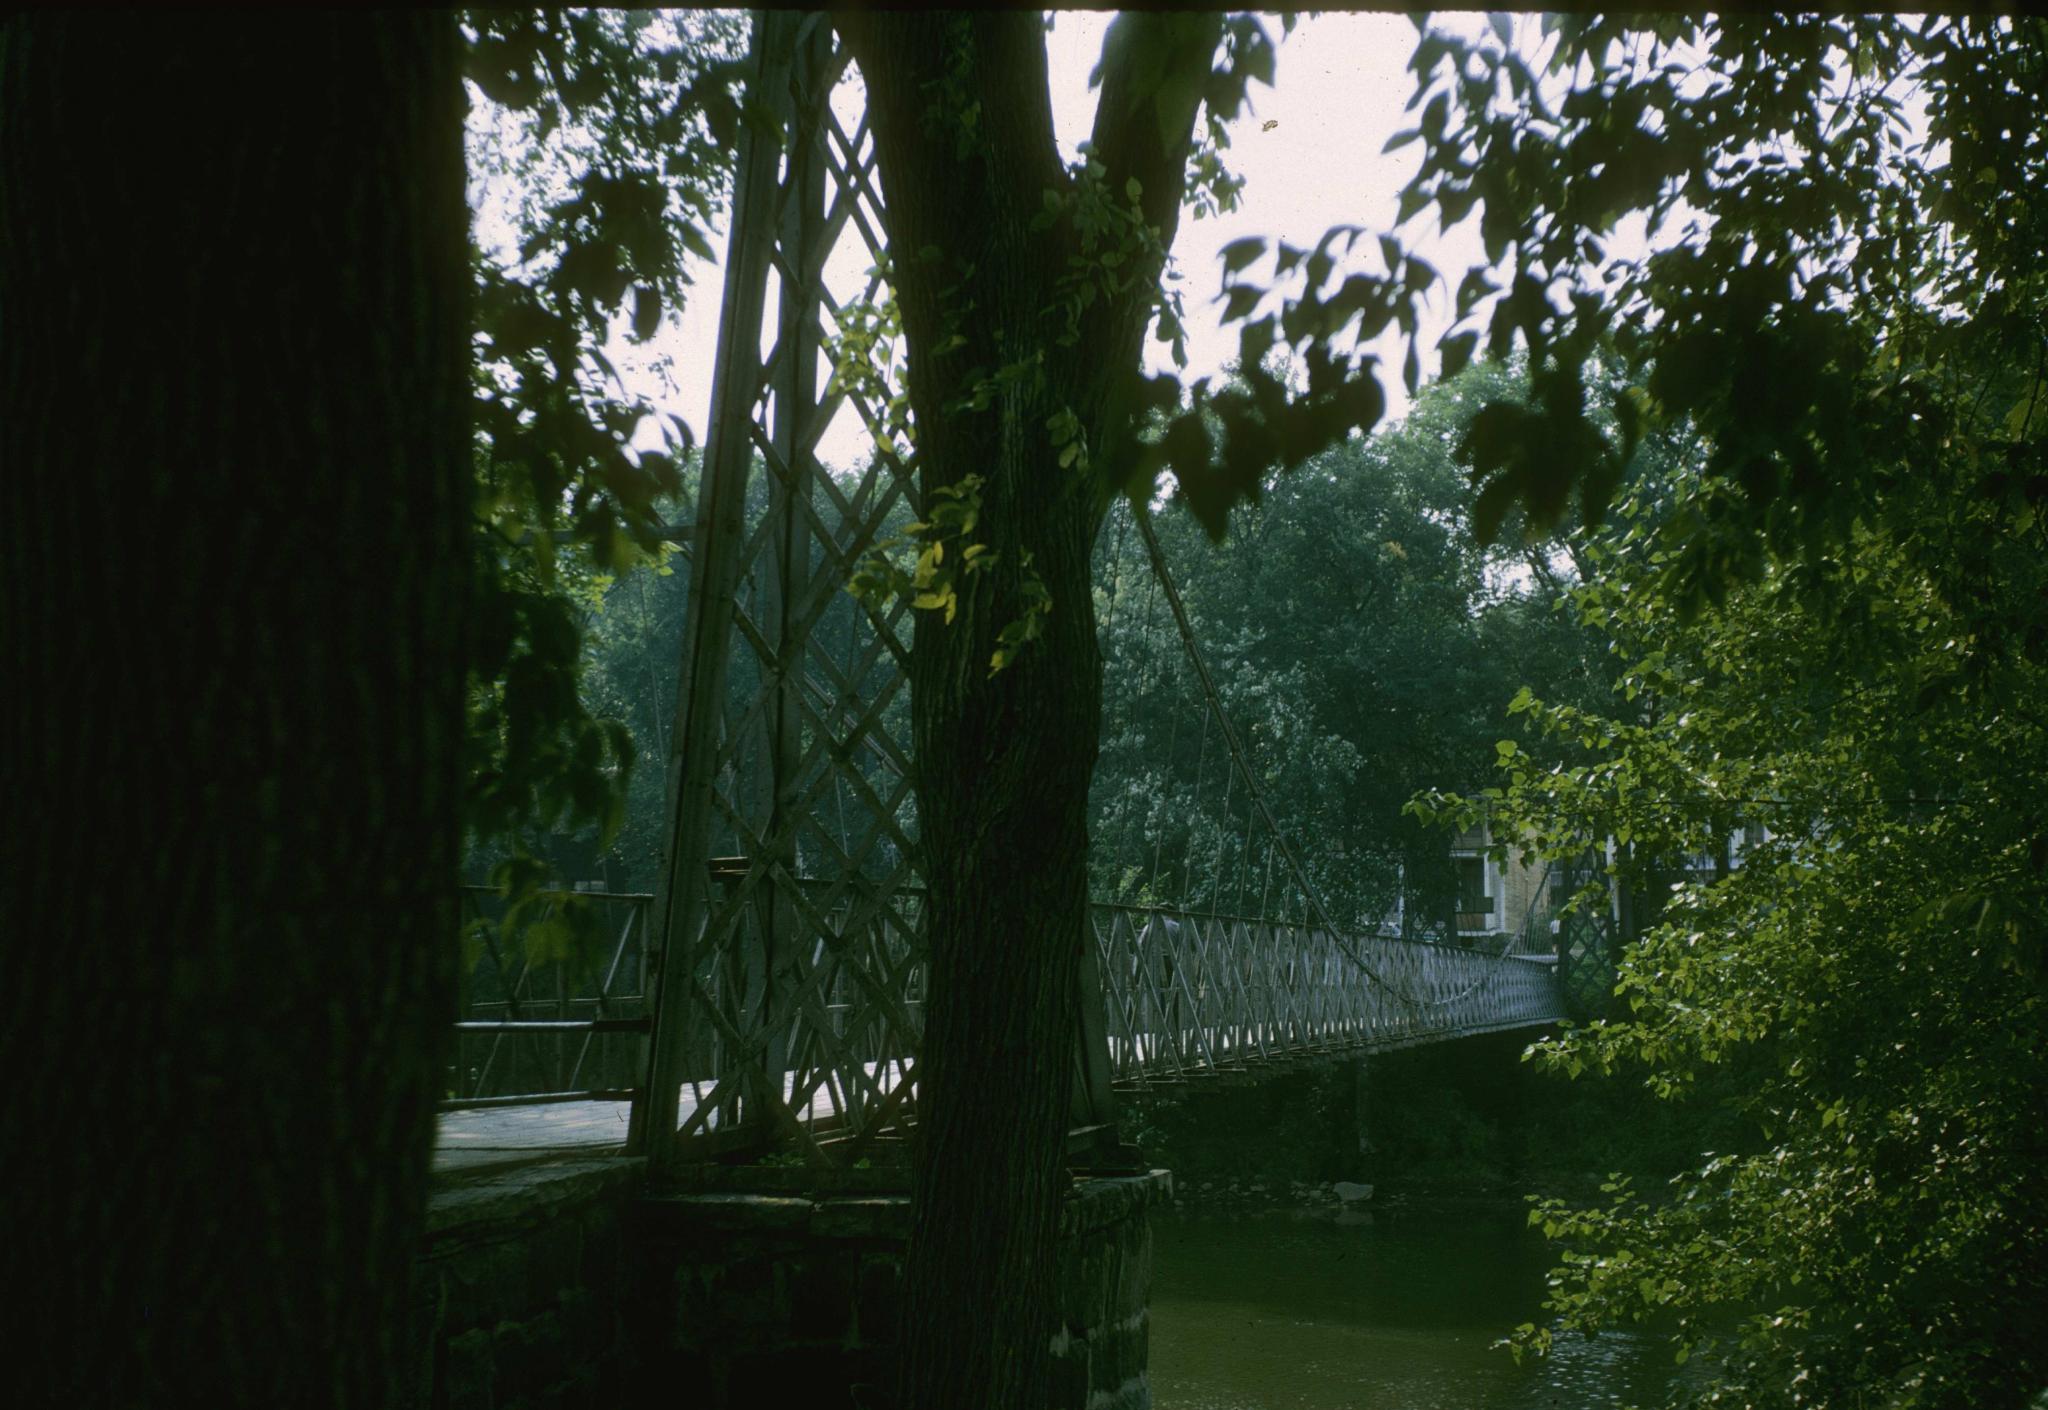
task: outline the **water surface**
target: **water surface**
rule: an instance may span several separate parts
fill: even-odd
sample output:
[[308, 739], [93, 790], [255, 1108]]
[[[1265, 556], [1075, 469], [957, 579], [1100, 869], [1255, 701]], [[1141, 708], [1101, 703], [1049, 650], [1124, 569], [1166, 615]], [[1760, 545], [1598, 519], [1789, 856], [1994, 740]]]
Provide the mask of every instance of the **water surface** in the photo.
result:
[[1543, 1320], [1540, 1304], [1551, 1255], [1518, 1208], [1511, 1207], [1386, 1209], [1340, 1215], [1287, 1211], [1236, 1216], [1156, 1215], [1149, 1373], [1157, 1410], [1572, 1410], [1661, 1405], [1675, 1373], [1669, 1348], [1646, 1337], [1614, 1332], [1593, 1339], [1560, 1334], [1551, 1358], [1518, 1366], [1493, 1344], [1520, 1322]]

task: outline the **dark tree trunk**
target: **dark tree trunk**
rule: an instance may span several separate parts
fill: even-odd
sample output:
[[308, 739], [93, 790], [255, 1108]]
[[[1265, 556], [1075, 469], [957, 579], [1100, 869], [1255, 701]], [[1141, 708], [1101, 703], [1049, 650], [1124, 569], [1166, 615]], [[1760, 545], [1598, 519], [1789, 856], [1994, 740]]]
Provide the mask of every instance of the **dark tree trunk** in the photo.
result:
[[[906, 1407], [1040, 1410], [1047, 1398], [1054, 1323], [1053, 1269], [1073, 1075], [1076, 981], [1087, 932], [1087, 796], [1099, 740], [1101, 674], [1090, 594], [1090, 549], [1107, 500], [1100, 475], [1062, 464], [1050, 421], [1071, 411], [1098, 450], [1112, 433], [1150, 315], [1146, 278], [1090, 307], [1077, 340], [1064, 344], [1061, 279], [1078, 249], [1071, 228], [1032, 229], [1049, 193], [1068, 190], [1053, 134], [1042, 27], [1036, 12], [975, 15], [876, 15], [845, 23], [868, 86], [907, 352], [925, 518], [941, 489], [980, 475], [981, 522], [971, 538], [998, 556], [995, 570], [961, 580], [958, 619], [920, 612], [911, 655], [911, 689], [922, 842], [930, 892], [931, 977], [922, 1054], [901, 1382]], [[1147, 217], [1171, 242], [1194, 110], [1179, 114], [1177, 136], [1112, 72], [1096, 134], [1112, 192], [1139, 178]], [[1030, 611], [1026, 561], [1051, 597], [1042, 637], [992, 675], [1001, 630]], [[956, 409], [984, 376], [1027, 366], [1035, 370], [1004, 379], [985, 411]], [[1216, 40], [1213, 27], [1185, 48], [1206, 68]]]
[[7, 679], [5, 891], [11, 962], [0, 1032], [8, 1140], [9, 1381], [22, 1404], [381, 1406], [396, 1400], [410, 1262], [421, 1225], [433, 1116], [452, 1009], [468, 525], [466, 250], [458, 33], [448, 12], [362, 18], [275, 11], [224, 16], [16, 14], [0, 28], [0, 575], [0, 657]]

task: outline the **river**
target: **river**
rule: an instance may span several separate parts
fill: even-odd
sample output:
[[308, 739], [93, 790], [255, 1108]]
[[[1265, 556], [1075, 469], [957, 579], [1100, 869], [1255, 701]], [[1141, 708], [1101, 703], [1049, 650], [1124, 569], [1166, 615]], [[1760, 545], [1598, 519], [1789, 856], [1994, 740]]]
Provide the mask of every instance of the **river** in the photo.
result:
[[1549, 1359], [1520, 1365], [1493, 1344], [1518, 1323], [1542, 1319], [1541, 1297], [1552, 1254], [1513, 1206], [1421, 1206], [1340, 1213], [1283, 1210], [1261, 1214], [1155, 1215], [1149, 1373], [1157, 1410], [1593, 1410], [1662, 1404], [1676, 1373], [1668, 1347], [1644, 1337], [1614, 1332], [1593, 1339], [1561, 1334]]

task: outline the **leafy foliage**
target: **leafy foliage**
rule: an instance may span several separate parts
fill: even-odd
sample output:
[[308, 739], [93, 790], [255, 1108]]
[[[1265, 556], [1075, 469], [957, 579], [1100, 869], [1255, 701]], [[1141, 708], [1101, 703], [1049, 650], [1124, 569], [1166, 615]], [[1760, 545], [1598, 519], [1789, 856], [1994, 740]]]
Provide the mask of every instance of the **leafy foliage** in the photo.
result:
[[[1128, 464], [1118, 466], [1130, 493], [1147, 494], [1160, 475], [1171, 472], [1188, 506], [1212, 537], [1221, 537], [1234, 504], [1258, 502], [1274, 468], [1292, 469], [1357, 430], [1371, 429], [1387, 406], [1372, 354], [1362, 348], [1393, 323], [1413, 338], [1419, 325], [1421, 295], [1437, 277], [1432, 266], [1407, 254], [1389, 237], [1380, 243], [1389, 267], [1385, 277], [1352, 272], [1333, 284], [1337, 261], [1367, 235], [1361, 227], [1337, 227], [1306, 249], [1279, 240], [1271, 245], [1273, 277], [1293, 280], [1297, 291], [1261, 314], [1271, 291], [1243, 275], [1268, 252], [1268, 242], [1252, 237], [1225, 248], [1225, 321], [1241, 322], [1238, 375], [1217, 389], [1204, 377], [1184, 387], [1169, 373], [1150, 379], [1145, 397], [1151, 408], [1166, 414], [1161, 431], [1143, 440]], [[1271, 354], [1284, 347], [1307, 374], [1305, 388], [1293, 390], [1272, 367]], [[1412, 353], [1403, 374], [1411, 392], [1419, 385], [1420, 363]]]
[[[1318, 891], [1337, 914], [1374, 926], [1393, 913], [1405, 880], [1404, 917], [1422, 929], [1445, 922], [1452, 892], [1445, 839], [1402, 818], [1402, 802], [1424, 785], [1476, 787], [1487, 777], [1509, 698], [1528, 680], [1577, 700], [1606, 687], [1601, 657], [1576, 622], [1548, 610], [1556, 573], [1540, 548], [1480, 550], [1469, 531], [1469, 495], [1451, 452], [1478, 404], [1515, 379], [1487, 365], [1425, 390], [1412, 416], [1385, 435], [1343, 443], [1270, 483], [1258, 508], [1238, 511], [1226, 542], [1214, 546], [1187, 515], [1163, 514], [1155, 522], [1227, 708], [1261, 772], [1261, 787], [1291, 837], [1317, 839], [1303, 860]], [[1125, 899], [1167, 898], [1229, 911], [1271, 913], [1262, 829], [1251, 828], [1242, 789], [1231, 794], [1224, 751], [1183, 679], [1181, 649], [1135, 535], [1108, 527], [1096, 585], [1106, 653], [1105, 736], [1096, 775], [1093, 822], [1097, 894]]]
[[[1668, 17], [1640, 30], [1617, 18], [1557, 17], [1545, 75], [1503, 41], [1424, 34], [1414, 58], [1424, 157], [1403, 210], [1435, 209], [1447, 225], [1474, 214], [1505, 289], [1484, 320], [1490, 350], [1527, 349], [1534, 393], [1526, 406], [1491, 409], [1468, 446], [1483, 501], [1521, 501], [1540, 522], [1554, 522], [1574, 486], [1596, 521], [1647, 426], [1691, 427], [1705, 445], [1706, 492], [1665, 525], [1664, 588], [1688, 611], [1763, 569], [1762, 553], [1822, 555], [1873, 516], [1907, 527], [1920, 510], [1913, 496], [1892, 494], [1969, 435], [1983, 493], [2019, 495], [2040, 469], [2027, 436], [1981, 422], [1988, 368], [2003, 367], [2008, 390], [2038, 368], [2043, 336], [2040, 259], [2048, 227], [2026, 198], [2048, 166], [2040, 22], [1983, 18], [1864, 18], [1823, 25], [1757, 15], [1714, 20]], [[1585, 363], [1608, 346], [1646, 376], [1611, 393], [1612, 428], [1596, 425]], [[1642, 259], [1610, 258], [1609, 244], [1625, 221], [1677, 235]], [[1459, 339], [1478, 334], [1480, 314], [1462, 292], [1494, 281], [1478, 269], [1461, 286]]]
[[[1730, 1066], [1746, 1073], [1738, 1105], [1755, 1147], [1714, 1155], [1659, 1201], [1618, 1180], [1592, 1210], [1545, 1202], [1535, 1217], [1572, 1246], [1552, 1293], [1566, 1328], [1675, 1318], [1681, 1356], [1710, 1343], [1725, 1357], [1727, 1403], [1831, 1403], [1856, 1393], [1894, 1404], [1996, 1403], [2039, 1384], [2044, 1257], [2038, 1140], [2043, 1082], [2041, 807], [2033, 782], [2048, 759], [2039, 712], [2013, 706], [2048, 686], [2038, 665], [2010, 660], [1973, 688], [1957, 684], [1967, 610], [1946, 604], [1903, 548], [1867, 531], [1812, 573], [1778, 566], [1674, 634], [1672, 604], [1657, 593], [1656, 528], [1631, 499], [1600, 579], [1577, 592], [1580, 615], [1603, 625], [1624, 660], [1622, 714], [1518, 700], [1543, 730], [1589, 747], [1592, 763], [1543, 771], [1511, 756], [1494, 806], [1549, 850], [1621, 838], [1639, 859], [1712, 849], [1738, 821], [1771, 828], [1721, 879], [1686, 883], [1622, 965], [1623, 1021], [1597, 1024], [1535, 1050], [1546, 1067], [1639, 1072], [1659, 1095], [1679, 1099]], [[1521, 1343], [1541, 1348], [1550, 1334], [1529, 1327]]]
[[[1592, 1209], [1545, 1203], [1535, 1217], [1569, 1246], [1551, 1298], [1567, 1329], [1636, 1321], [1676, 1328], [1680, 1357], [1710, 1345], [1722, 1360], [1717, 1404], [2017, 1404], [2047, 1382], [2042, 1177], [2044, 867], [2042, 676], [2048, 665], [2048, 534], [2041, 389], [2047, 228], [2033, 200], [2048, 161], [2040, 23], [1996, 18], [1860, 19], [1821, 26], [1771, 17], [1619, 19], [1554, 19], [1546, 74], [1506, 43], [1425, 34], [1415, 58], [1425, 164], [1404, 202], [1454, 220], [1474, 211], [1507, 288], [1483, 327], [1490, 347], [1529, 352], [1533, 395], [1482, 412], [1464, 446], [1486, 506], [1553, 520], [1575, 489], [1590, 521], [1624, 483], [1641, 437], [1658, 432], [1697, 446], [1688, 463], [1622, 491], [1619, 523], [1590, 544], [1579, 615], [1614, 640], [1622, 698], [1603, 710], [1527, 695], [1518, 708], [1582, 758], [1546, 765], [1509, 753], [1492, 807], [1550, 854], [1615, 842], [1609, 886], [1641, 886], [1674, 856], [1718, 848], [1737, 824], [1771, 831], [1736, 867], [1680, 885], [1622, 963], [1623, 1013], [1535, 1051], [1553, 1069], [1633, 1072], [1670, 1098], [1736, 1071], [1750, 1134], [1654, 1199], [1617, 1179]], [[1609, 259], [1609, 238], [1630, 219], [1679, 232], [1645, 259]], [[1590, 364], [1610, 348], [1627, 370], [1601, 421]], [[1531, 1325], [1516, 1340], [1540, 1351], [1550, 1334]]]
[[[629, 730], [643, 759], [624, 781], [617, 831], [583, 827], [569, 845], [557, 834], [546, 851], [558, 871], [574, 867], [584, 878], [604, 876], [612, 889], [652, 890], [661, 861], [666, 829], [664, 769], [676, 703], [677, 644], [683, 637], [690, 577], [688, 559], [679, 551], [669, 551], [618, 576], [582, 614], [581, 696], [584, 708], [596, 717], [617, 720]], [[689, 522], [697, 466], [685, 465], [685, 494], [668, 513], [674, 522]]]
[[723, 203], [739, 103], [729, 90], [742, 33], [732, 16], [702, 15], [670, 20], [611, 12], [476, 11], [471, 14], [467, 74], [474, 87], [469, 149], [486, 212], [510, 223], [517, 250], [477, 252], [477, 629], [471, 663], [469, 824], [473, 857], [519, 857], [552, 829], [593, 823], [607, 839], [621, 827], [636, 755], [631, 732], [618, 720], [591, 713], [579, 691], [584, 615], [615, 574], [664, 553], [663, 500], [682, 490], [681, 464], [692, 437], [678, 420], [660, 426], [665, 449], [628, 449], [653, 413], [627, 393], [603, 349], [620, 319], [645, 341], [688, 289], [687, 255], [710, 256], [705, 228]]

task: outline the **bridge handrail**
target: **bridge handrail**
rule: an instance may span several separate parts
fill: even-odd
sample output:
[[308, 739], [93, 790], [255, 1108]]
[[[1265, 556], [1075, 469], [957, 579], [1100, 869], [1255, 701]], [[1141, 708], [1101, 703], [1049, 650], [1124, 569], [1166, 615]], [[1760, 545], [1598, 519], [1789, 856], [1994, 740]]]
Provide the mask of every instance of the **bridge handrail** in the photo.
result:
[[[474, 927], [481, 943], [467, 979], [471, 985], [487, 958], [493, 966], [503, 997], [482, 999], [472, 990], [464, 994], [462, 1014], [452, 1026], [459, 1040], [453, 1071], [460, 1075], [470, 1054], [462, 1040], [490, 1042], [477, 1063], [469, 1066], [467, 1095], [456, 1080], [440, 1104], [442, 1111], [587, 1100], [638, 1100], [637, 1085], [618, 1082], [579, 1085], [595, 1040], [624, 1038], [644, 1043], [652, 1028], [643, 982], [641, 992], [618, 992], [621, 969], [636, 933], [645, 945], [652, 894], [547, 888], [538, 894], [550, 901], [572, 900], [596, 906], [626, 905], [627, 911], [594, 992], [569, 992], [564, 971], [557, 974], [558, 990], [552, 997], [537, 997], [528, 992], [536, 967], [522, 954], [514, 967], [499, 950], [496, 929], [481, 910], [486, 899], [505, 899], [503, 888], [467, 883], [459, 887], [465, 928]], [[489, 1090], [507, 1038], [529, 1040], [550, 1037], [558, 1039], [553, 1081], [533, 1090]], [[565, 1040], [578, 1036], [583, 1040], [573, 1059], [568, 1056]], [[634, 1054], [625, 1069], [637, 1074], [643, 1065]], [[513, 1056], [531, 1072], [537, 1058]], [[553, 1009], [548, 1016], [526, 1016], [533, 1009]], [[621, 1013], [614, 1010], [638, 1006], [640, 1012]], [[588, 1017], [569, 1016], [587, 1010]]]
[[1360, 926], [1328, 926], [1318, 921], [1284, 920], [1232, 911], [1191, 908], [1163, 902], [1155, 903], [1091, 900], [1091, 908], [1141, 912], [1159, 912], [1177, 915], [1198, 915], [1203, 918], [1266, 926], [1284, 926], [1314, 930], [1329, 930], [1355, 941], [1419, 946], [1460, 953], [1480, 953], [1477, 947], [1440, 939]]

